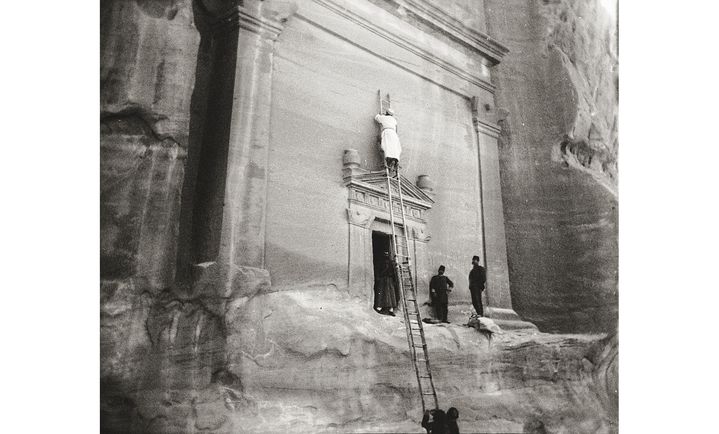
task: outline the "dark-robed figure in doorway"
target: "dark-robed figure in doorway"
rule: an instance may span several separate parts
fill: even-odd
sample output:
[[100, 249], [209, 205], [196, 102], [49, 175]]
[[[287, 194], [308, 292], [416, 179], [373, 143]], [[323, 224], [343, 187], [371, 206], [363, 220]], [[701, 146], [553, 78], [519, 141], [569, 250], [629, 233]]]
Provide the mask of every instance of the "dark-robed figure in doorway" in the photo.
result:
[[396, 281], [394, 264], [387, 253], [385, 255], [384, 262], [379, 270], [377, 278], [375, 280], [375, 298], [374, 307], [380, 314], [394, 316], [400, 299], [400, 294], [399, 287]]

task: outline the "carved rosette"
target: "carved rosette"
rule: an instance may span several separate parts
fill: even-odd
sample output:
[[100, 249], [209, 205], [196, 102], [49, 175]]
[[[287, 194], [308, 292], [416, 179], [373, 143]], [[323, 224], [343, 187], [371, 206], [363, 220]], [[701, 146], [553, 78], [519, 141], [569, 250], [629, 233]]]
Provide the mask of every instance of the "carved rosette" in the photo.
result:
[[411, 231], [412, 237], [417, 241], [424, 242], [428, 242], [431, 240], [431, 236], [426, 228], [427, 227], [413, 227]]
[[354, 207], [356, 208], [347, 208], [348, 220], [350, 224], [364, 228], [369, 229], [374, 221], [376, 216], [368, 210], [360, 208]]

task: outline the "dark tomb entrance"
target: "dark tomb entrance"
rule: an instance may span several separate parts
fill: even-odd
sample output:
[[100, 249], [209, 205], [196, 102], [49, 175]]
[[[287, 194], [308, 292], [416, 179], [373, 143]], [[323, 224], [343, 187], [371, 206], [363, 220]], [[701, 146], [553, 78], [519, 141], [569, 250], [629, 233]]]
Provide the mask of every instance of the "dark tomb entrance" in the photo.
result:
[[390, 235], [379, 231], [372, 231], [372, 238], [373, 260], [375, 283], [380, 272], [384, 266], [385, 258], [389, 257], [390, 251]]
[[374, 274], [374, 301], [373, 306], [375, 310], [381, 310], [381, 313], [390, 314], [388, 313], [397, 310], [399, 299], [399, 292], [396, 288], [396, 282], [394, 278], [394, 269], [390, 260], [392, 258], [391, 251], [391, 239], [389, 234], [377, 231], [372, 231], [372, 238], [373, 266]]

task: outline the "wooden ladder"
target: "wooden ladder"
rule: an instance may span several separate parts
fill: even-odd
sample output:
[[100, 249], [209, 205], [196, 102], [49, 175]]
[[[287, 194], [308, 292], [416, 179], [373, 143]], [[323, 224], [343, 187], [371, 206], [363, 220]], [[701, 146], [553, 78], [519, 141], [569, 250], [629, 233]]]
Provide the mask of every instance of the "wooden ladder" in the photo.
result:
[[[429, 356], [417, 299], [417, 294], [412, 273], [408, 229], [405, 218], [405, 209], [403, 200], [399, 167], [395, 169], [395, 175], [391, 177], [389, 168], [385, 165], [389, 203], [389, 210], [394, 250], [394, 263], [402, 301], [404, 319], [410, 352], [416, 375], [424, 414], [429, 405], [431, 410], [439, 408], [437, 397], [431, 372]], [[395, 201], [393, 197], [393, 186], [396, 186], [399, 208], [400, 222], [402, 229], [402, 234], [398, 234], [395, 219]]]

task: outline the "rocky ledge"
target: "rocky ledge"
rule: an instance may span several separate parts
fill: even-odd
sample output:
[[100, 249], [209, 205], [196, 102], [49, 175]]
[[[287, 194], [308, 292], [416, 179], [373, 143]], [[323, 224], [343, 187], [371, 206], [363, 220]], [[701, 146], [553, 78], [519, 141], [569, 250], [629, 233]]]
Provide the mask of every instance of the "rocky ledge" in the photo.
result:
[[[103, 282], [102, 315], [101, 409], [103, 432], [424, 432], [420, 426], [421, 408], [402, 319], [373, 313], [368, 303], [333, 287], [274, 292], [268, 287], [258, 293], [232, 298], [184, 298], [169, 291], [155, 295], [137, 291], [132, 281]], [[617, 336], [593, 335], [552, 335], [530, 330], [516, 330], [488, 336], [454, 321], [448, 325], [425, 325], [426, 334], [440, 406], [459, 408], [462, 432], [616, 432]], [[455, 307], [451, 319], [467, 317]]]

